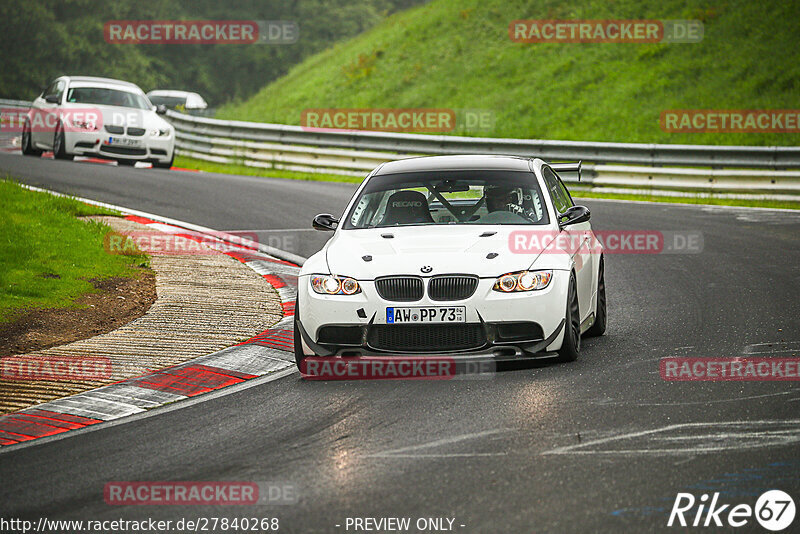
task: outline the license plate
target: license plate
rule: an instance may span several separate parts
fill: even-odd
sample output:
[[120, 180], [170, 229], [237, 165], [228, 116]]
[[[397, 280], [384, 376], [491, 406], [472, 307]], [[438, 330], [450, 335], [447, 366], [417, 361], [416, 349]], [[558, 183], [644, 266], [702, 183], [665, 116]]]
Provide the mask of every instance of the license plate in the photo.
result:
[[465, 322], [465, 307], [386, 307], [386, 324], [425, 323], [452, 323]]
[[125, 138], [115, 137], [110, 137], [103, 143], [106, 145], [118, 145], [136, 147], [141, 146], [141, 141], [139, 140]]

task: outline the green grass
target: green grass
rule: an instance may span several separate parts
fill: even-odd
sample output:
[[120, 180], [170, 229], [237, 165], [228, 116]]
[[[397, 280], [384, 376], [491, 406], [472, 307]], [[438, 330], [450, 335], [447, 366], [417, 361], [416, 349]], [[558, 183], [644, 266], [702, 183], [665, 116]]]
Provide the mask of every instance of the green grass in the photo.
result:
[[[800, 202], [763, 200], [748, 200], [719, 198], [711, 196], [691, 197], [634, 194], [600, 193], [585, 189], [576, 189], [572, 191], [574, 197], [593, 198], [599, 198], [656, 202], [679, 203], [710, 205], [723, 205], [749, 207], [800, 209]], [[331, 181], [355, 183], [360, 183], [364, 178], [317, 173], [306, 173], [265, 169], [261, 169], [237, 164], [219, 164], [182, 156], [176, 156], [175, 166], [184, 168], [216, 173], [294, 179], [313, 181]]]
[[[484, 109], [495, 113], [495, 127], [473, 135], [564, 140], [745, 145], [798, 145], [799, 133], [666, 133], [658, 125], [661, 111], [673, 109], [797, 109], [800, 90], [800, 3], [771, 0], [752, 2], [745, 0], [465, 0], [438, 0], [394, 15], [372, 30], [311, 57], [246, 101], [221, 108], [218, 118], [299, 125], [302, 110], [312, 108], [421, 108]], [[525, 44], [510, 42], [507, 25], [514, 19], [701, 19], [706, 27], [703, 42], [691, 44], [629, 44], [625, 43]]]
[[339, 182], [360, 183], [366, 175], [362, 176], [349, 176], [319, 173], [301, 172], [253, 167], [240, 164], [228, 164], [216, 163], [184, 156], [176, 156], [173, 166], [181, 168], [199, 170], [207, 172], [251, 176], [256, 176], [314, 181], [332, 181]]
[[701, 205], [755, 207], [775, 209], [800, 209], [800, 202], [767, 200], [728, 199], [711, 196], [688, 197], [638, 194], [608, 193], [599, 193], [589, 190], [576, 189], [571, 191], [573, 198], [626, 200], [637, 201], [690, 204]]
[[107, 225], [94, 221], [81, 221], [75, 217], [94, 215], [115, 215], [114, 211], [84, 204], [71, 198], [54, 196], [46, 193], [29, 191], [11, 180], [0, 180], [0, 256], [0, 322], [9, 322], [27, 309], [75, 306], [74, 299], [95, 290], [89, 279], [102, 279], [114, 276], [131, 277], [137, 274], [136, 268], [148, 265], [148, 257], [143, 255], [114, 255], [106, 253], [103, 247], [104, 235], [111, 230]]

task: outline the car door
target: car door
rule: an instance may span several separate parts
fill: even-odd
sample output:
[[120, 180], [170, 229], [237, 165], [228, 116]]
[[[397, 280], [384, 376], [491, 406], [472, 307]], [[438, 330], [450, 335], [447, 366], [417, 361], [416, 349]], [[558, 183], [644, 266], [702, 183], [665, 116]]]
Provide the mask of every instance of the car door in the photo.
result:
[[[62, 79], [53, 81], [34, 104], [37, 106], [32, 111], [33, 115], [32, 138], [32, 142], [42, 147], [52, 149], [55, 130], [58, 123], [61, 103], [66, 85], [66, 81]], [[55, 95], [59, 101], [58, 103], [51, 103], [46, 101], [46, 97], [50, 95]]]
[[45, 87], [43, 91], [32, 103], [29, 115], [29, 122], [31, 130], [31, 143], [35, 146], [43, 142], [43, 135], [42, 130], [47, 113], [45, 96], [49, 94], [51, 90], [55, 90], [56, 85], [55, 81]]
[[[591, 252], [591, 226], [588, 221], [565, 227], [561, 232], [569, 232], [576, 236], [576, 241], [569, 240], [575, 245], [571, 246], [570, 252], [574, 261], [581, 322], [585, 320], [594, 310], [592, 299], [594, 293], [593, 280], [594, 262]], [[559, 214], [564, 212], [569, 208], [575, 205], [566, 187], [556, 173], [549, 166], [543, 166], [542, 171], [544, 179], [555, 208]]]

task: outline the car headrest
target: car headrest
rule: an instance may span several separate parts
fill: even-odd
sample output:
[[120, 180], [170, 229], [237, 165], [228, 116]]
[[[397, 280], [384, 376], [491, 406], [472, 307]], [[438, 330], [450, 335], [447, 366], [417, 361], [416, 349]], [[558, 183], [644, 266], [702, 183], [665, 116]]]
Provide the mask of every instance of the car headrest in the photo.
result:
[[429, 211], [426, 197], [423, 193], [416, 191], [399, 191], [394, 193], [389, 197], [384, 215], [382, 220], [380, 226], [400, 224], [429, 223], [434, 223]]

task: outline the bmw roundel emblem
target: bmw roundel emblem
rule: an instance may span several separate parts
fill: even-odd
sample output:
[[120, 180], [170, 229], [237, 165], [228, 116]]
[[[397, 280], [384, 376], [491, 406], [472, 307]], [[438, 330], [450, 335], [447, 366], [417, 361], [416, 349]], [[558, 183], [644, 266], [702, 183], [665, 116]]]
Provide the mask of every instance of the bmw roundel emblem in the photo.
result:
[[428, 273], [432, 272], [433, 268], [430, 266], [424, 266], [420, 269], [422, 273]]

